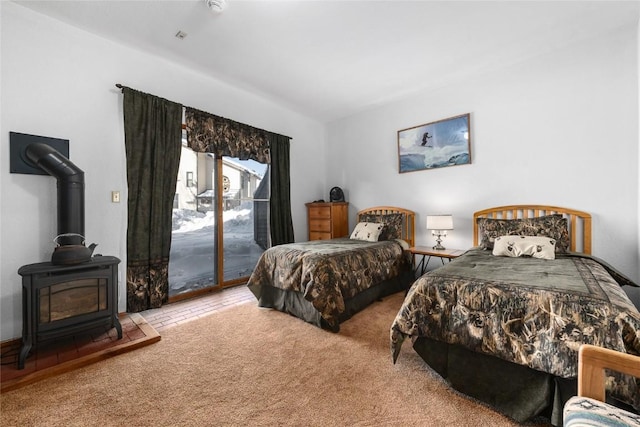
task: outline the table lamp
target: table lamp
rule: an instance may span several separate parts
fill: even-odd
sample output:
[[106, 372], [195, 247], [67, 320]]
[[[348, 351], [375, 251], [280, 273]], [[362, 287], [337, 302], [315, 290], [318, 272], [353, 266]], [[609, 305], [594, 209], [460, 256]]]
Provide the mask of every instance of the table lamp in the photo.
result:
[[436, 236], [436, 245], [432, 247], [435, 250], [442, 250], [446, 249], [442, 244], [442, 237], [445, 237], [447, 234], [447, 230], [453, 230], [453, 224], [452, 215], [428, 215], [426, 221], [426, 228], [431, 231], [432, 236]]

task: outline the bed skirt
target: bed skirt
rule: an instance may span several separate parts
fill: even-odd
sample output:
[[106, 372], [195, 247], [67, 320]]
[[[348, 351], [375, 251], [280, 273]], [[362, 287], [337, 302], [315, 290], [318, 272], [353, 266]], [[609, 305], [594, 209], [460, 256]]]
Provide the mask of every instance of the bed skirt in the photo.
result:
[[[294, 291], [287, 291], [270, 286], [259, 286], [260, 295], [256, 295], [255, 288], [249, 287], [258, 300], [258, 307], [272, 308], [290, 314], [316, 326], [335, 332], [339, 332], [339, 325], [333, 329], [326, 323], [310, 301], [306, 300], [303, 293]], [[369, 288], [353, 297], [345, 300], [345, 311], [339, 315], [339, 322], [342, 323], [377, 300], [400, 291], [406, 291], [414, 279], [413, 271], [407, 271], [401, 275], [387, 280]]]
[[448, 382], [455, 390], [487, 404], [498, 411], [521, 423], [539, 416], [548, 418], [553, 426], [562, 426], [563, 406], [577, 391], [577, 380], [562, 378], [497, 358], [468, 350], [463, 347], [421, 337], [413, 343], [413, 348], [428, 365]]

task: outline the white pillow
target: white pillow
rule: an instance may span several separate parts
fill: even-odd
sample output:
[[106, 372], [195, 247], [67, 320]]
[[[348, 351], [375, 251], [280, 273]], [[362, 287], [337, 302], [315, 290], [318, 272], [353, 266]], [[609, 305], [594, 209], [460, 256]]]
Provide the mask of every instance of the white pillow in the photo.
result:
[[385, 225], [381, 223], [361, 222], [356, 225], [350, 237], [352, 239], [362, 240], [367, 241], [374, 242], [378, 241], [378, 239]]
[[530, 256], [535, 258], [555, 260], [555, 252], [556, 240], [545, 236], [532, 236], [504, 235], [496, 238], [494, 242], [493, 255], [500, 256], [518, 257], [523, 256]]

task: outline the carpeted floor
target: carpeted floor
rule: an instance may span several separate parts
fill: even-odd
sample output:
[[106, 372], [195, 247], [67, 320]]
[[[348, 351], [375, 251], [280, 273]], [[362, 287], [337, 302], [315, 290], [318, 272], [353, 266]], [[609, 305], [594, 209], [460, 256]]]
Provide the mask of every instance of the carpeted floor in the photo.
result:
[[400, 292], [374, 304], [342, 325], [340, 333], [334, 334], [317, 328], [283, 313], [259, 308], [253, 303], [248, 303], [166, 330], [159, 343], [0, 395], [1, 426], [81, 426], [99, 424], [103, 426], [300, 426], [304, 425], [351, 426], [405, 425], [422, 426], [516, 426], [514, 422], [454, 392], [426, 367], [409, 345], [405, 345], [397, 365], [392, 364], [389, 348], [389, 328], [404, 296]]

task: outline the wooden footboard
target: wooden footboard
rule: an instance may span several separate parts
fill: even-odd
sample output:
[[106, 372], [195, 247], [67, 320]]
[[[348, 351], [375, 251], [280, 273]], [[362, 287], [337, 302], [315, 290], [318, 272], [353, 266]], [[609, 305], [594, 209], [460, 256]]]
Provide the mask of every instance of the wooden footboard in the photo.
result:
[[511, 219], [534, 218], [554, 214], [561, 214], [567, 219], [570, 239], [570, 251], [576, 251], [591, 254], [591, 215], [585, 212], [567, 208], [543, 205], [510, 205], [490, 208], [475, 212], [473, 216], [473, 238], [474, 246], [479, 245], [479, 237], [477, 223], [477, 218]]

